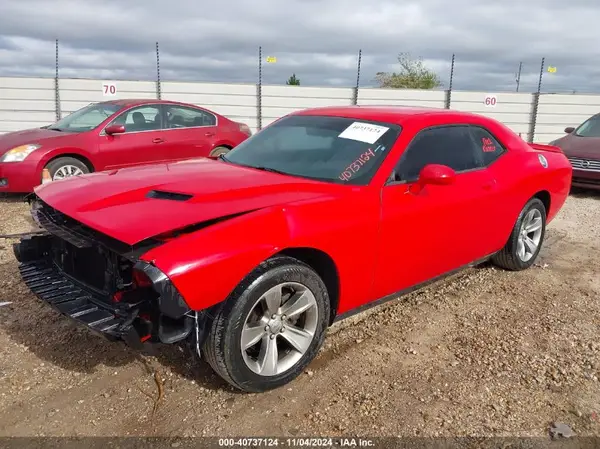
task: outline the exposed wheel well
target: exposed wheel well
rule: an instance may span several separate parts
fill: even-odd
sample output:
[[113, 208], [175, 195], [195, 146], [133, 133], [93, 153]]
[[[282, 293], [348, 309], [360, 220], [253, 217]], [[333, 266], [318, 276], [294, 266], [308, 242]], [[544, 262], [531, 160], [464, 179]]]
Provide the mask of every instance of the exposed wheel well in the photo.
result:
[[277, 254], [281, 255], [285, 255], [299, 260], [305, 263], [315, 270], [315, 271], [322, 279], [328, 291], [330, 299], [330, 315], [329, 324], [332, 324], [337, 313], [339, 301], [339, 277], [337, 269], [334, 262], [330, 256], [324, 252], [313, 248], [288, 248]]
[[65, 157], [70, 157], [76, 159], [80, 161], [86, 165], [90, 172], [94, 172], [94, 167], [92, 163], [86, 158], [85, 157], [78, 154], [70, 153], [63, 153], [65, 154], [60, 154], [51, 158], [46, 164], [46, 166], [52, 162], [60, 158]]
[[544, 205], [546, 210], [546, 214], [548, 215], [550, 211], [551, 199], [550, 193], [547, 191], [543, 190], [538, 192], [534, 195], [534, 198], [537, 198], [541, 200]]

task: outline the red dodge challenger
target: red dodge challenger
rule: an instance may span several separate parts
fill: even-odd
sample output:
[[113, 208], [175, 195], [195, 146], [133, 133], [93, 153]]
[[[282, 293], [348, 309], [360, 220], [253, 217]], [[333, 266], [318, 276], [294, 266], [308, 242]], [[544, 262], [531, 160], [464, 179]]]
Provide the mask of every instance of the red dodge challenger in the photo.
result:
[[33, 188], [42, 182], [42, 174], [45, 168], [51, 181], [96, 171], [126, 167], [149, 163], [168, 162], [196, 157], [223, 154], [247, 138], [252, 133], [246, 124], [234, 122], [214, 112], [190, 104], [156, 100], [114, 100], [89, 105], [67, 116], [53, 125], [0, 135], [0, 192], [32, 192]]
[[416, 288], [432, 280], [487, 259], [508, 270], [523, 270], [534, 264], [542, 246], [546, 226], [563, 206], [570, 189], [572, 167], [558, 147], [527, 143], [501, 123], [481, 116], [446, 110], [392, 107], [332, 107], [299, 111], [280, 119], [222, 156], [189, 161], [93, 173], [39, 186], [30, 198], [33, 217], [41, 227], [38, 235], [23, 238], [14, 248], [25, 284], [43, 301], [100, 334], [140, 347], [147, 343], [172, 343], [186, 341], [231, 385], [249, 392], [265, 391], [290, 382], [309, 364], [323, 343], [327, 327], [335, 321]]

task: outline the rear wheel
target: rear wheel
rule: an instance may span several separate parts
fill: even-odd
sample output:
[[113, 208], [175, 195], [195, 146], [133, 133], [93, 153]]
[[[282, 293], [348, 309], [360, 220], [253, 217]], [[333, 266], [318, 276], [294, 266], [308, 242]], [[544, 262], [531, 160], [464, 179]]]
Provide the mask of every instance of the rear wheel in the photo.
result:
[[224, 146], [217, 146], [211, 151], [210, 156], [215, 157], [219, 156], [219, 155], [228, 153], [230, 150], [230, 149]]
[[537, 198], [532, 198], [525, 206], [521, 212], [515, 224], [509, 240], [503, 249], [492, 258], [492, 262], [503, 268], [514, 271], [522, 270], [528, 268], [534, 263], [538, 256], [545, 236], [546, 218], [546, 210], [542, 201]]
[[81, 160], [71, 157], [60, 157], [53, 160], [44, 167], [48, 170], [53, 181], [68, 178], [68, 177], [82, 175], [90, 172], [89, 168]]
[[277, 257], [262, 264], [256, 269], [238, 286], [214, 320], [203, 348], [204, 356], [215, 372], [236, 388], [249, 392], [261, 392], [282, 386], [297, 377], [316, 355], [323, 342], [329, 315], [329, 299], [326, 287], [321, 279], [310, 267], [295, 259], [286, 257]]

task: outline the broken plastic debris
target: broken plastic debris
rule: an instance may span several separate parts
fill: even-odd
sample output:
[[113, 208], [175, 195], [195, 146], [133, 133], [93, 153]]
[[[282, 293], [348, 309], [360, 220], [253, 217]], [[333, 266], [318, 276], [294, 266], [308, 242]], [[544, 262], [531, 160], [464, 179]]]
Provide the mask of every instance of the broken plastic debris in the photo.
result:
[[575, 432], [566, 424], [562, 423], [553, 423], [550, 429], [550, 434], [553, 439], [560, 437], [569, 438], [575, 436]]

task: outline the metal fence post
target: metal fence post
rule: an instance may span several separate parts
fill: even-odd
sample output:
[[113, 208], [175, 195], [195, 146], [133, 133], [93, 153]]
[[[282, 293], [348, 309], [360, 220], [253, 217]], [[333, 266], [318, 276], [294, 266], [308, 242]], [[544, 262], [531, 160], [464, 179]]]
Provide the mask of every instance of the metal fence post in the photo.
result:
[[55, 113], [56, 121], [60, 120], [61, 118], [60, 92], [59, 91], [59, 42], [56, 38], [55, 45], [55, 77], [54, 81], [55, 99]]
[[450, 77], [448, 90], [446, 92], [446, 102], [445, 107], [446, 109], [450, 109], [451, 103], [451, 99], [453, 80], [454, 73], [455, 59], [455, 54], [452, 55], [451, 66]]
[[161, 88], [160, 69], [159, 48], [159, 44], [160, 43], [156, 42], [156, 60], [157, 74], [156, 91], [157, 95], [157, 99], [161, 100]]
[[259, 46], [258, 67], [258, 74], [257, 97], [257, 126], [258, 130], [262, 130], [262, 48], [263, 47]]
[[533, 94], [532, 114], [531, 115], [530, 129], [528, 138], [528, 142], [532, 143], [535, 136], [535, 130], [537, 119], [541, 89], [544, 68], [545, 58], [543, 57], [541, 61], [540, 71], [537, 92]]
[[522, 62], [520, 62], [516, 80], [516, 92], [519, 92], [520, 83], [522, 68]]
[[358, 57], [357, 70], [357, 74], [356, 85], [354, 90], [353, 99], [353, 105], [357, 105], [358, 103], [359, 84], [360, 80], [361, 59], [362, 54], [362, 50], [360, 48], [359, 50]]

